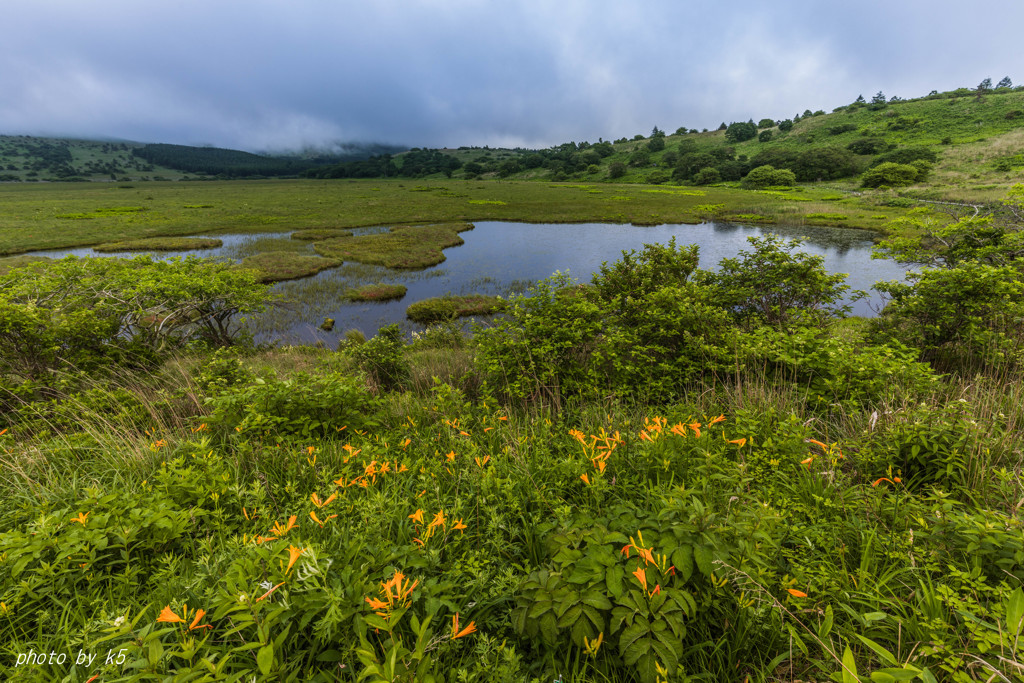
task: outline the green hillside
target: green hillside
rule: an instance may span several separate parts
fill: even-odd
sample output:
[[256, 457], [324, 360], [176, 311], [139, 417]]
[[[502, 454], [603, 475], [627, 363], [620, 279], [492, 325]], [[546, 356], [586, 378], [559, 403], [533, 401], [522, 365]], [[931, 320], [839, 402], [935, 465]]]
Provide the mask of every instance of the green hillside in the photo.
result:
[[[727, 184], [741, 181], [754, 168], [765, 165], [792, 170], [798, 183], [824, 181], [841, 189], [859, 189], [864, 183], [864, 172], [887, 162], [905, 166], [917, 163], [917, 178], [884, 179], [883, 186], [900, 185], [904, 191], [921, 197], [990, 200], [1002, 195], [1010, 184], [1019, 180], [1024, 163], [1024, 89], [1002, 88], [979, 91], [962, 89], [909, 100], [887, 99], [880, 93], [870, 100], [863, 98], [829, 112], [807, 110], [791, 119], [736, 122], [714, 131], [679, 128], [672, 135], [660, 130], [609, 141], [571, 142], [540, 150], [464, 147], [440, 150], [415, 150], [392, 157], [386, 172], [381, 158], [309, 173], [315, 177], [380, 177], [388, 173], [418, 178], [450, 177], [691, 185]], [[438, 160], [445, 154], [453, 160], [448, 168]], [[433, 165], [418, 163], [427, 156], [433, 159]], [[414, 155], [419, 162], [409, 165], [405, 160]]]
[[37, 181], [113, 181], [178, 180], [192, 178], [229, 178], [293, 176], [312, 168], [336, 164], [344, 160], [361, 159], [377, 154], [399, 151], [404, 148], [390, 145], [348, 143], [338, 151], [305, 153], [293, 155], [266, 155], [222, 148], [164, 144], [148, 144], [126, 141], [104, 141], [25, 136], [0, 136], [0, 182]]

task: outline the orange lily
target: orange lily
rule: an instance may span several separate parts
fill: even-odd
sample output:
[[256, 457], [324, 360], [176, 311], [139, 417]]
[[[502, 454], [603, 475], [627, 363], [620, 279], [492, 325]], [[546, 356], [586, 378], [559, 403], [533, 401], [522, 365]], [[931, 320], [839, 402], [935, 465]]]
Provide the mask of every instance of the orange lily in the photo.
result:
[[647, 582], [645, 569], [639, 568], [632, 573], [641, 583], [646, 592], [647, 586]]
[[469, 625], [460, 631], [459, 628], [459, 613], [456, 613], [453, 617], [452, 630], [452, 634], [451, 638], [454, 640], [470, 634], [476, 631], [475, 622], [471, 621]]
[[336, 494], [332, 494], [325, 500], [321, 500], [319, 496], [315, 491], [311, 495], [311, 500], [317, 508], [322, 508], [329, 504], [336, 498]]
[[[185, 619], [179, 616], [172, 611], [169, 605], [166, 605], [157, 618], [157, 622], [174, 623], [180, 622], [184, 623]], [[187, 604], [184, 611], [187, 615]]]
[[70, 518], [70, 521], [80, 523], [84, 527], [87, 519], [90, 513], [91, 512], [79, 512], [78, 516]]
[[588, 485], [592, 484], [591, 483], [587, 474], [585, 473], [583, 474], [582, 474], [580, 478]]
[[716, 424], [725, 420], [725, 418], [724, 414], [720, 414], [719, 416], [714, 418], [708, 422], [708, 426], [715, 424]]
[[282, 582], [274, 586], [261, 596], [254, 601], [258, 602], [268, 597], [277, 590], [281, 586], [286, 582]]
[[792, 595], [792, 596], [800, 598], [805, 598], [809, 595], [802, 591], [795, 589], [790, 588], [786, 591]]
[[305, 552], [305, 548], [300, 548], [293, 546], [289, 546], [288, 550], [289, 554], [289, 561], [285, 571], [286, 575], [288, 573], [301, 554]]
[[436, 526], [442, 526], [445, 524], [445, 520], [443, 510], [438, 512], [430, 524], [428, 528], [432, 528]]
[[746, 444], [747, 440], [746, 438], [738, 438], [740, 439], [729, 440], [727, 443], [739, 445], [737, 446], [742, 447]]
[[208, 624], [202, 625], [198, 625], [198, 622], [206, 615], [206, 611], [200, 608], [196, 613], [192, 621], [189, 626], [189, 631], [198, 629], [207, 628], [211, 629], [214, 627]]
[[455, 525], [454, 523], [453, 529], [462, 531], [463, 530], [467, 528], [469, 528], [464, 524], [462, 519], [461, 518], [458, 520], [456, 520]]
[[423, 522], [423, 509], [418, 509], [407, 517], [415, 522], [422, 524]]
[[456, 452], [452, 451], [448, 453], [445, 456], [450, 462], [455, 460], [456, 454], [454, 453]]
[[701, 430], [700, 432], [701, 423], [695, 422], [688, 425], [695, 433], [698, 439], [701, 435]]

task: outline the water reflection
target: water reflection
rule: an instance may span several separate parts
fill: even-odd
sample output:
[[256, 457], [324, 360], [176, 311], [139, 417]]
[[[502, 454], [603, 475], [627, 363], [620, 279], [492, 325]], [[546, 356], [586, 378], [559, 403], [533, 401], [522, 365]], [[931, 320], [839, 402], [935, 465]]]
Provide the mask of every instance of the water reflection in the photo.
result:
[[[679, 245], [696, 244], [700, 246], [700, 267], [714, 270], [721, 259], [735, 257], [750, 246], [746, 238], [770, 234], [805, 240], [801, 250], [823, 257], [828, 270], [848, 274], [847, 283], [854, 289], [868, 290], [879, 280], [902, 279], [907, 269], [891, 261], [870, 259], [875, 232], [837, 228], [772, 226], [756, 227], [730, 223], [672, 224], [639, 227], [620, 224], [533, 224], [498, 222], [477, 222], [474, 230], [460, 233], [466, 244], [444, 250], [446, 262], [421, 271], [397, 271], [378, 266], [347, 263], [309, 278], [279, 283], [273, 288], [287, 303], [248, 323], [258, 339], [335, 345], [346, 329], [359, 329], [369, 336], [381, 325], [397, 322], [408, 331], [420, 327], [405, 320], [405, 307], [420, 299], [448, 294], [501, 294], [524, 291], [530, 283], [564, 270], [579, 280], [587, 282], [602, 263], [616, 261], [624, 251], [641, 249], [644, 243], [666, 243], [674, 237]], [[192, 252], [160, 253], [161, 258], [191, 254], [235, 261], [258, 250], [284, 250], [313, 254], [311, 243], [290, 239], [288, 233], [204, 235], [223, 240], [223, 247]], [[403, 300], [378, 303], [349, 303], [342, 298], [348, 289], [375, 282], [404, 284], [409, 292]], [[872, 316], [882, 300], [873, 292], [871, 298], [854, 304], [854, 315]], [[90, 248], [36, 253], [43, 256], [96, 255]], [[324, 316], [336, 319], [336, 329], [329, 334], [317, 328]], [[130, 252], [110, 256], [134, 256]], [[382, 230], [374, 227], [357, 232]]]

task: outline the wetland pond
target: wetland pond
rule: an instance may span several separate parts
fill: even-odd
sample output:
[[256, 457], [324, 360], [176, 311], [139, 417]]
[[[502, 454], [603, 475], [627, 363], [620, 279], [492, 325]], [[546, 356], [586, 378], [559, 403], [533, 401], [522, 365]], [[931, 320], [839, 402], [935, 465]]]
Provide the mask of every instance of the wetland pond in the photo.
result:
[[[257, 341], [306, 344], [321, 341], [333, 348], [347, 329], [359, 329], [370, 338], [383, 324], [398, 323], [408, 332], [423, 328], [405, 318], [406, 307], [419, 300], [446, 295], [483, 294], [504, 296], [524, 292], [529, 285], [558, 271], [566, 271], [578, 281], [587, 282], [602, 263], [618, 261], [623, 251], [640, 250], [645, 243], [667, 243], [674, 237], [678, 245], [699, 244], [700, 268], [715, 270], [722, 258], [732, 258], [751, 247], [746, 238], [770, 234], [805, 240], [799, 250], [824, 257], [824, 266], [831, 272], [845, 273], [850, 288], [870, 291], [870, 297], [854, 304], [853, 315], [872, 316], [881, 303], [880, 295], [869, 290], [876, 281], [902, 279], [908, 269], [892, 261], [871, 258], [874, 232], [837, 228], [768, 226], [758, 227], [725, 223], [673, 224], [640, 227], [627, 224], [539, 224], [481, 221], [471, 230], [460, 233], [466, 243], [443, 250], [446, 260], [435, 266], [418, 271], [395, 270], [380, 266], [348, 262], [306, 278], [275, 283], [273, 291], [283, 296], [282, 304], [247, 322]], [[222, 240], [222, 247], [186, 252], [157, 252], [158, 258], [193, 255], [236, 261], [259, 252], [278, 251], [314, 255], [311, 242], [290, 239], [288, 231], [253, 234], [196, 234]], [[403, 299], [384, 302], [352, 302], [344, 300], [346, 290], [377, 282], [405, 285], [409, 290]], [[34, 252], [38, 256], [58, 258], [68, 255], [128, 257], [134, 253], [99, 254], [87, 248]], [[336, 322], [333, 332], [325, 332], [318, 327], [327, 316]], [[380, 231], [384, 228], [354, 229], [355, 234]]]

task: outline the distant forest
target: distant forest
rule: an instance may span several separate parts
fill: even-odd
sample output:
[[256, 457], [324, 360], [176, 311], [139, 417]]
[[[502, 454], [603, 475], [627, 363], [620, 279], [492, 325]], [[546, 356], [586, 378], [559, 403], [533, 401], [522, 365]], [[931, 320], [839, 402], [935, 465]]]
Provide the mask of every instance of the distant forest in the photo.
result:
[[[167, 144], [149, 144], [132, 151], [135, 156], [154, 164], [193, 173], [233, 178], [263, 176], [297, 176], [312, 169], [337, 164], [343, 156], [335, 154], [304, 157], [294, 156], [266, 156], [241, 151], [211, 147], [201, 147]], [[345, 154], [344, 156], [362, 158], [379, 153], [385, 149], [393, 151], [390, 147], [370, 145]]]

